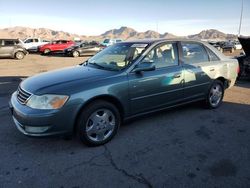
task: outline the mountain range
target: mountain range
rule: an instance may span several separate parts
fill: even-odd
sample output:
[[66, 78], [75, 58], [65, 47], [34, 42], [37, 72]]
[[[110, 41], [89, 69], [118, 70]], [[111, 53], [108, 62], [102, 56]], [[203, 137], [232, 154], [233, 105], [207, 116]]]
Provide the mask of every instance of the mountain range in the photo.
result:
[[17, 27], [12, 27], [8, 28], [0, 29], [0, 38], [19, 38], [23, 39], [29, 37], [39, 37], [45, 39], [53, 40], [58, 39], [70, 39], [79, 38], [82, 40], [95, 40], [100, 41], [106, 38], [117, 38], [125, 40], [135, 39], [152, 38], [169, 38], [167, 39], [182, 37], [180, 38], [198, 39], [221, 40], [237, 39], [237, 35], [229, 34], [224, 33], [220, 31], [214, 29], [204, 30], [197, 34], [190, 35], [186, 36], [177, 36], [173, 34], [167, 32], [163, 34], [158, 33], [158, 32], [150, 30], [143, 32], [139, 32], [131, 28], [127, 27], [122, 27], [118, 29], [114, 29], [107, 31], [100, 35], [96, 36], [89, 36], [74, 34], [62, 31], [57, 31], [45, 28], [34, 28], [15, 26]]

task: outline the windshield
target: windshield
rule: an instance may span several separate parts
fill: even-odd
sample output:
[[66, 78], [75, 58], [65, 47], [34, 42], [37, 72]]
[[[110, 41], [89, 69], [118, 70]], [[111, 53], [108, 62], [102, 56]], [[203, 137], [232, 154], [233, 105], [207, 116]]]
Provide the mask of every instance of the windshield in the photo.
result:
[[88, 64], [93, 65], [99, 68], [110, 70], [119, 70], [123, 69], [127, 67], [137, 59], [145, 50], [148, 45], [148, 44], [125, 43], [118, 43], [107, 48], [97, 54], [88, 60]]

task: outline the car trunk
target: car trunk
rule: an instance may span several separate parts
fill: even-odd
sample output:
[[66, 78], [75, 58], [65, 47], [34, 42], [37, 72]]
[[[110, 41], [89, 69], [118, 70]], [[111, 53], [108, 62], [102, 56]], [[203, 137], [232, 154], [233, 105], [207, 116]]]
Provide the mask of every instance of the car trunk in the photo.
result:
[[249, 56], [250, 56], [250, 37], [240, 37], [238, 38], [246, 55]]

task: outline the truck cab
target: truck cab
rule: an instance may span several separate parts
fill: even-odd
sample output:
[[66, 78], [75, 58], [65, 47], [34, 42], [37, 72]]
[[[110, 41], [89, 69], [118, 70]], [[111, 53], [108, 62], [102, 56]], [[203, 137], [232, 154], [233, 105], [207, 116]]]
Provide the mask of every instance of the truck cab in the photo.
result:
[[49, 42], [50, 41], [39, 38], [26, 38], [23, 42], [23, 47], [29, 51], [31, 52], [31, 51], [33, 52], [37, 52], [39, 46], [49, 43]]

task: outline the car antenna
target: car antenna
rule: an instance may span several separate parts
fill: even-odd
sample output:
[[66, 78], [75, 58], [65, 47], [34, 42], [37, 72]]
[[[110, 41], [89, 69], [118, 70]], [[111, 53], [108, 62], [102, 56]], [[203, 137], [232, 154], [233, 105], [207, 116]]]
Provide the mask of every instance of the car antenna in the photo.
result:
[[242, 21], [243, 13], [243, 0], [242, 1], [241, 9], [240, 20], [238, 34], [238, 36], [240, 36], [241, 30]]

